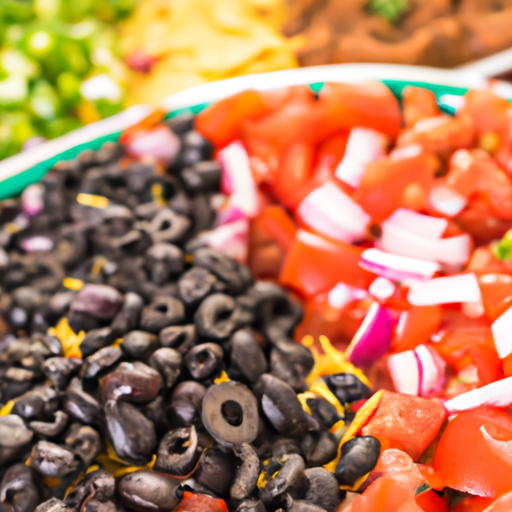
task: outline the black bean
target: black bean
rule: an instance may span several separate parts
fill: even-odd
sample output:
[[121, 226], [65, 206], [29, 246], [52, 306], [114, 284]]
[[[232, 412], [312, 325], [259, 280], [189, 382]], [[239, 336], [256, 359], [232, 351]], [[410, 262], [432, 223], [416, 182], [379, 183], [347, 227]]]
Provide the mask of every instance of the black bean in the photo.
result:
[[109, 286], [97, 284], [86, 284], [79, 292], [71, 304], [70, 309], [71, 312], [87, 314], [102, 320], [110, 320], [116, 316], [124, 301], [124, 297], [114, 288]]
[[7, 512], [32, 512], [36, 507], [40, 500], [38, 490], [34, 482], [30, 468], [21, 463], [14, 465], [7, 469], [0, 484], [0, 510]]
[[32, 431], [41, 436], [49, 438], [53, 438], [59, 436], [64, 430], [67, 424], [68, 419], [68, 415], [61, 411], [56, 411], [55, 416], [53, 422], [32, 421], [29, 423], [29, 427]]
[[118, 485], [118, 492], [122, 502], [134, 510], [141, 512], [172, 512], [177, 506], [179, 502], [176, 492], [179, 486], [179, 482], [150, 471], [142, 470], [127, 475], [122, 478]]
[[138, 408], [128, 402], [109, 400], [104, 404], [104, 410], [108, 434], [117, 455], [122, 459], [130, 463], [137, 465], [144, 465], [148, 463], [157, 445], [157, 439], [153, 423], [144, 416]]
[[231, 450], [228, 451], [218, 446], [213, 446], [205, 450], [200, 460], [198, 468], [194, 474], [194, 479], [200, 484], [211, 490], [214, 494], [222, 498], [227, 498], [234, 478], [235, 478], [237, 466], [237, 460]]
[[371, 392], [369, 388], [359, 380], [357, 376], [351, 373], [340, 373], [328, 376], [325, 376], [324, 379], [329, 388], [342, 404], [350, 403], [352, 402], [361, 400], [369, 396]]
[[256, 392], [261, 398], [261, 404], [265, 415], [279, 433], [292, 436], [302, 436], [305, 432], [319, 429], [319, 425], [317, 421], [306, 413], [304, 411], [294, 391], [288, 384], [269, 374], [263, 374], [259, 379], [255, 387]]
[[208, 388], [203, 400], [202, 415], [202, 420], [205, 427], [218, 443], [228, 446], [252, 442], [258, 434], [259, 420], [257, 400], [249, 389], [243, 384], [233, 381], [229, 381], [212, 386]]
[[144, 360], [148, 358], [153, 352], [159, 348], [160, 344], [157, 336], [148, 332], [135, 330], [128, 333], [123, 337], [123, 342], [121, 346], [122, 351], [129, 357], [133, 359]]
[[174, 297], [159, 296], [154, 298], [152, 302], [144, 308], [142, 312], [140, 325], [142, 329], [153, 333], [157, 333], [169, 326], [183, 323], [185, 319], [185, 311], [183, 303], [178, 299]]
[[182, 357], [179, 351], [167, 347], [163, 347], [155, 351], [151, 356], [149, 360], [149, 364], [158, 371], [159, 371], [164, 381], [167, 388], [173, 387], [181, 373]]
[[74, 452], [66, 448], [60, 446], [56, 444], [45, 441], [39, 441], [32, 449], [30, 457], [30, 466], [42, 475], [47, 477], [56, 478], [61, 478], [75, 472], [82, 467], [82, 465]]
[[184, 266], [184, 262], [183, 253], [181, 249], [175, 245], [167, 243], [158, 243], [149, 248], [146, 253], [146, 265], [153, 282], [160, 286], [167, 282], [171, 277], [182, 273]]
[[223, 359], [223, 351], [221, 347], [214, 343], [204, 343], [194, 347], [187, 352], [184, 358], [184, 362], [190, 374], [194, 379], [201, 380], [208, 378], [218, 371], [219, 366]]
[[308, 484], [308, 480], [305, 474], [305, 465], [303, 459], [299, 455], [293, 454], [283, 456], [284, 463], [279, 471], [268, 480], [265, 486], [260, 493], [260, 498], [267, 509], [273, 511], [281, 507], [286, 506], [286, 501], [288, 497], [295, 499], [299, 499], [303, 497], [306, 491]]
[[183, 476], [188, 474], [194, 469], [201, 454], [201, 450], [198, 445], [198, 437], [194, 425], [176, 429], [170, 431], [162, 438], [157, 451], [157, 458], [154, 465], [154, 470], [167, 473], [178, 476]]
[[335, 471], [335, 477], [340, 485], [353, 486], [359, 478], [372, 470], [377, 463], [380, 453], [381, 445], [380, 441], [372, 436], [361, 436], [352, 439], [343, 444], [340, 458]]
[[233, 483], [230, 490], [230, 498], [233, 500], [242, 500], [248, 498], [252, 493], [256, 487], [260, 471], [260, 461], [254, 449], [248, 443], [244, 443], [233, 447], [233, 452], [242, 462], [236, 473]]
[[234, 371], [250, 383], [255, 383], [262, 374], [266, 372], [268, 365], [263, 352], [257, 342], [251, 331], [247, 329], [243, 329], [236, 332], [231, 338], [231, 367], [230, 374]]
[[31, 441], [33, 434], [30, 430], [26, 428], [25, 424], [21, 417], [14, 414], [10, 414], [0, 417], [0, 445], [4, 448], [16, 450], [26, 445]]
[[43, 370], [45, 374], [55, 385], [58, 389], [62, 390], [66, 388], [71, 378], [79, 369], [82, 363], [81, 359], [70, 357], [53, 357], [46, 360], [43, 365]]
[[338, 483], [334, 475], [329, 471], [323, 468], [310, 468], [305, 470], [305, 474], [309, 481], [309, 485], [303, 500], [310, 502], [324, 509], [328, 512], [335, 512], [345, 495], [339, 488]]
[[104, 400], [120, 399], [136, 403], [147, 403], [153, 400], [157, 395], [163, 384], [161, 376], [155, 369], [137, 361], [133, 363], [124, 362], [119, 364], [114, 371], [108, 374], [101, 379], [100, 384]]
[[92, 379], [98, 377], [103, 372], [112, 367], [122, 356], [122, 350], [116, 347], [111, 346], [99, 349], [99, 350], [85, 359], [81, 369], [81, 374], [83, 379]]

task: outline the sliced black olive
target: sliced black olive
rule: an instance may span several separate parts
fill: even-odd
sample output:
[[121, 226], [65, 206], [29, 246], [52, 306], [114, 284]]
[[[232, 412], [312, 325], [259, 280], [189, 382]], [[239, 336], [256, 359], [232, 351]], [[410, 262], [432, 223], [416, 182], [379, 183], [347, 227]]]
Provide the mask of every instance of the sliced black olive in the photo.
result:
[[326, 512], [325, 509], [317, 505], [306, 500], [297, 500], [289, 499], [286, 504], [286, 508], [287, 512]]
[[233, 500], [242, 500], [248, 498], [252, 493], [256, 487], [260, 471], [260, 462], [258, 456], [253, 448], [249, 444], [245, 443], [233, 447], [233, 452], [242, 462], [236, 473], [233, 483], [230, 490], [230, 498]]
[[214, 343], [205, 343], [196, 346], [189, 350], [185, 355], [184, 362], [190, 374], [194, 379], [201, 380], [208, 378], [217, 371], [223, 359], [223, 351], [221, 347]]
[[144, 306], [144, 302], [141, 296], [133, 292], [126, 293], [123, 305], [111, 324], [112, 333], [117, 337], [123, 336], [126, 333], [136, 329], [139, 323], [141, 313]]
[[11, 411], [11, 414], [18, 415], [26, 421], [35, 420], [44, 420], [46, 415], [45, 410], [45, 403], [43, 398], [36, 394], [30, 392], [17, 399]]
[[65, 389], [71, 378], [79, 369], [82, 363], [81, 359], [70, 357], [53, 357], [46, 360], [43, 365], [43, 370], [45, 374], [55, 385], [59, 389]]
[[214, 494], [222, 498], [228, 497], [231, 485], [236, 473], [237, 465], [237, 459], [234, 455], [231, 450], [227, 451], [218, 446], [213, 446], [205, 450], [200, 460], [198, 468], [194, 474], [194, 479], [200, 484], [211, 490]]
[[66, 505], [72, 510], [78, 510], [86, 512], [93, 512], [105, 510], [114, 512], [116, 509], [113, 501], [115, 498], [115, 481], [114, 477], [104, 470], [96, 470], [86, 474], [82, 480], [69, 492], [65, 500]]
[[299, 442], [297, 439], [281, 438], [272, 444], [272, 456], [276, 458], [285, 455], [294, 453], [295, 454], [302, 455], [302, 453]]
[[102, 448], [102, 444], [100, 436], [96, 430], [89, 426], [81, 425], [78, 423], [74, 423], [70, 428], [66, 436], [65, 441], [66, 446], [73, 450], [85, 463], [88, 467], [100, 452]]
[[121, 348], [124, 354], [133, 359], [140, 360], [146, 360], [153, 352], [159, 348], [160, 344], [157, 336], [148, 332], [135, 330], [124, 335], [122, 345], [121, 343]]
[[237, 331], [231, 338], [231, 362], [232, 368], [229, 372], [235, 371], [246, 379], [249, 383], [255, 383], [262, 374], [266, 372], [268, 365], [263, 352], [250, 330], [246, 329], [242, 329]]
[[151, 356], [149, 360], [149, 364], [158, 371], [159, 371], [164, 380], [166, 388], [169, 388], [173, 387], [177, 380], [181, 372], [182, 358], [180, 352], [171, 348], [164, 347], [155, 351]]
[[103, 327], [105, 328], [95, 329], [88, 332], [85, 337], [80, 344], [79, 348], [84, 358], [89, 356], [93, 354], [100, 349], [107, 346], [114, 342], [115, 336], [111, 328], [109, 327]]
[[41, 436], [51, 438], [56, 437], [61, 434], [64, 430], [67, 424], [68, 419], [68, 415], [61, 411], [56, 411], [55, 414], [54, 421], [52, 422], [33, 421], [29, 423], [29, 426], [32, 431]]
[[9, 449], [18, 449], [26, 445], [31, 441], [33, 434], [26, 426], [22, 418], [14, 414], [10, 414], [0, 417], [0, 446]]
[[299, 455], [293, 454], [283, 456], [283, 464], [280, 470], [269, 479], [260, 493], [260, 497], [267, 510], [273, 511], [285, 506], [288, 498], [299, 499], [303, 497], [306, 491], [308, 484], [308, 480], [305, 474], [305, 463]]
[[79, 379], [75, 377], [67, 388], [63, 403], [63, 408], [66, 413], [84, 423], [89, 424], [101, 424], [101, 415], [100, 406], [97, 400], [89, 394], [84, 391], [82, 387], [82, 383]]
[[334, 424], [343, 419], [340, 415], [335, 407], [325, 400], [321, 398], [308, 398], [306, 402], [310, 410], [313, 417], [323, 426], [327, 429], [330, 429]]
[[377, 463], [380, 454], [381, 446], [380, 441], [372, 436], [361, 436], [352, 439], [343, 444], [340, 458], [335, 471], [335, 477], [340, 485], [353, 486], [360, 477], [373, 470]]
[[183, 271], [184, 265], [183, 253], [181, 249], [175, 245], [167, 243], [158, 243], [149, 248], [146, 252], [146, 266], [149, 271], [151, 279], [154, 283], [160, 286], [167, 282], [173, 276], [179, 275]]
[[161, 345], [165, 347], [175, 348], [183, 355], [196, 344], [196, 331], [194, 325], [184, 325], [182, 326], [170, 326], [160, 331], [159, 338]]
[[363, 383], [359, 380], [357, 376], [351, 373], [340, 373], [324, 377], [325, 382], [331, 391], [338, 399], [343, 404], [349, 403], [361, 400], [367, 397], [371, 394], [371, 390]]
[[184, 168], [180, 175], [185, 186], [188, 191], [193, 193], [213, 191], [218, 189], [221, 177], [221, 168], [219, 163], [215, 161], [202, 161], [204, 162], [199, 162], [191, 168]]
[[345, 492], [340, 491], [338, 483], [334, 475], [325, 469], [317, 467], [318, 468], [310, 468], [305, 470], [305, 474], [309, 481], [309, 486], [304, 496], [304, 500], [314, 504], [324, 509], [328, 512], [335, 512], [342, 500], [345, 496]]
[[198, 305], [209, 295], [215, 292], [222, 291], [219, 287], [220, 283], [216, 276], [207, 269], [200, 267], [193, 267], [183, 274], [178, 281], [178, 288], [180, 297], [188, 311], [195, 310]]
[[83, 466], [82, 465], [74, 452], [66, 448], [60, 446], [56, 444], [45, 441], [39, 441], [32, 449], [30, 457], [30, 466], [44, 476], [54, 478], [61, 478], [71, 473], [74, 473]]
[[190, 219], [183, 215], [178, 214], [169, 208], [165, 208], [160, 210], [158, 214], [153, 219], [147, 229], [154, 244], [164, 242], [175, 243], [179, 242], [183, 239], [190, 227], [191, 223]]
[[55, 498], [50, 498], [50, 499], [42, 503], [35, 508], [34, 512], [73, 512], [67, 506], [64, 502], [59, 499]]
[[180, 501], [176, 492], [179, 486], [179, 481], [163, 476], [151, 471], [142, 470], [128, 474], [121, 479], [118, 485], [118, 494], [122, 502], [131, 509], [141, 512], [171, 512], [176, 508]]
[[308, 431], [315, 431], [319, 429], [319, 423], [304, 411], [294, 391], [288, 384], [269, 374], [263, 374], [259, 379], [255, 389], [258, 395], [261, 396], [261, 402], [264, 413], [276, 430], [282, 434], [299, 437]]
[[234, 381], [230, 381], [211, 386], [207, 391], [203, 400], [202, 416], [203, 424], [210, 434], [222, 445], [229, 446], [252, 442], [257, 437], [259, 425], [258, 405], [256, 399], [250, 390], [243, 384]]
[[174, 297], [159, 296], [154, 298], [152, 302], [142, 310], [141, 320], [140, 325], [142, 329], [153, 333], [157, 333], [169, 326], [183, 323], [185, 316], [185, 310], [182, 302], [178, 299]]
[[38, 489], [33, 479], [31, 470], [24, 464], [15, 464], [8, 469], [3, 476], [0, 486], [0, 510], [7, 512], [32, 512], [40, 501]]
[[309, 434], [304, 437], [301, 443], [301, 449], [309, 466], [316, 467], [325, 465], [336, 457], [339, 443], [337, 438], [332, 434], [326, 431], [314, 434]]
[[98, 375], [112, 367], [122, 356], [122, 350], [114, 346], [110, 346], [99, 349], [98, 351], [86, 358], [82, 365], [81, 372], [83, 379], [93, 379], [99, 376]]
[[148, 403], [154, 399], [164, 384], [160, 375], [155, 369], [137, 361], [133, 363], [120, 363], [113, 372], [109, 373], [101, 379], [100, 384], [104, 400], [116, 399], [121, 399], [136, 403]]
[[157, 439], [153, 423], [149, 420], [133, 405], [127, 402], [111, 400], [108, 400], [104, 406], [106, 425], [110, 440], [117, 455], [122, 459], [136, 465], [144, 465], [148, 463], [157, 445]]
[[194, 426], [190, 426], [173, 430], [167, 433], [162, 439], [159, 445], [157, 453], [157, 458], [154, 465], [155, 470], [178, 476], [184, 476], [191, 472], [195, 466], [201, 454], [201, 450], [198, 446], [198, 437]]
[[172, 394], [172, 401], [180, 399], [190, 402], [197, 408], [200, 409], [206, 392], [206, 388], [201, 384], [197, 382], [193, 381], [184, 381], [179, 384], [174, 390]]

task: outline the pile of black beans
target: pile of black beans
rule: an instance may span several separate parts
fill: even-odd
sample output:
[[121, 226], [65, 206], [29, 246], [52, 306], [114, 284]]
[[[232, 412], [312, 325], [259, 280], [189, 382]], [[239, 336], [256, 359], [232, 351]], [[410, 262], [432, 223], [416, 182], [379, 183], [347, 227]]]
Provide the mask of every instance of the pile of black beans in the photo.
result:
[[[350, 486], [374, 467], [381, 447], [376, 439], [362, 436], [346, 443], [335, 474], [321, 467], [337, 457], [339, 437], [329, 431], [342, 418], [337, 409], [321, 397], [309, 398], [305, 409], [296, 395], [308, 389], [305, 381], [315, 362], [309, 349], [293, 342], [293, 330], [301, 319], [301, 307], [278, 286], [269, 282], [253, 282], [250, 269], [201, 243], [197, 234], [214, 226], [215, 212], [212, 203], [219, 189], [221, 173], [209, 143], [194, 130], [191, 119], [183, 116], [166, 124], [177, 138], [176, 155], [166, 164], [129, 159], [121, 145], [108, 143], [96, 152], [85, 150], [74, 160], [60, 164], [23, 198], [40, 212], [29, 216], [19, 199], [0, 204], [0, 512], [112, 512], [125, 510], [170, 512], [179, 508], [184, 496], [202, 496], [201, 505], [189, 500], [184, 510], [256, 512], [283, 510], [294, 512], [335, 512], [345, 496], [339, 485]], [[338, 374], [324, 379], [343, 406], [368, 396], [371, 391], [352, 374]], [[70, 335], [70, 344], [60, 342], [64, 332]]]

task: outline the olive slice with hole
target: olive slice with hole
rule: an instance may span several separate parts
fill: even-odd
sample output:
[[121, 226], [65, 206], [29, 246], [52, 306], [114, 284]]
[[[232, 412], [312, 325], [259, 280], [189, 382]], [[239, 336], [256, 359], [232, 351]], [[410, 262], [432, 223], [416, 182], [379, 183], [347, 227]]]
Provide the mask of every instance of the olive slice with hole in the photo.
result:
[[221, 444], [227, 446], [238, 445], [244, 443], [250, 443], [257, 437], [259, 425], [258, 406], [255, 396], [245, 385], [232, 381], [212, 386], [207, 390], [203, 400], [202, 418], [204, 425], [210, 434]]

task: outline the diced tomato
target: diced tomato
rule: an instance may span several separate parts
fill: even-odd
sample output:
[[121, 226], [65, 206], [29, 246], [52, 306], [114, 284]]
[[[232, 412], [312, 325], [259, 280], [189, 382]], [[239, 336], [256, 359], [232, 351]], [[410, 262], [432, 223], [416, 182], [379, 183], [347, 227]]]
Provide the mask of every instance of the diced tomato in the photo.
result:
[[483, 498], [479, 496], [473, 496], [465, 498], [461, 501], [453, 508], [452, 507], [452, 512], [485, 512], [489, 506], [493, 503], [494, 500], [487, 498]]
[[358, 263], [364, 249], [339, 242], [333, 241], [319, 235], [299, 230], [296, 235], [284, 262], [280, 276], [281, 285], [289, 286], [303, 295], [310, 297], [322, 292], [328, 291], [340, 282], [359, 288], [367, 288], [374, 279], [374, 275], [362, 269]]
[[389, 440], [391, 447], [397, 448], [409, 454], [415, 461], [435, 438], [446, 418], [446, 411], [440, 402], [423, 398], [385, 391], [376, 412], [362, 431], [364, 435], [372, 435], [376, 437], [383, 437]]
[[497, 352], [495, 348], [489, 345], [476, 345], [470, 349], [470, 356], [474, 364], [477, 368], [478, 376], [478, 383], [479, 387], [489, 384], [503, 377], [502, 364]]
[[512, 491], [512, 465], [508, 464], [490, 448], [480, 429], [483, 425], [491, 437], [501, 441], [508, 441], [512, 439], [512, 419], [506, 412], [493, 408], [480, 408], [474, 410], [461, 413], [449, 422], [440, 439], [434, 459], [434, 468], [439, 472], [447, 486], [460, 491], [488, 498], [494, 497], [503, 493]]
[[406, 127], [411, 128], [419, 121], [437, 116], [441, 114], [437, 104], [437, 100], [435, 95], [432, 91], [423, 88], [408, 86], [402, 92], [402, 98], [403, 116]]
[[359, 203], [366, 212], [378, 223], [384, 220], [399, 207], [411, 206], [404, 200], [404, 193], [411, 184], [416, 184], [423, 190], [428, 191], [432, 185], [437, 164], [437, 160], [427, 153], [422, 153], [398, 159], [392, 156], [372, 162], [367, 165], [359, 187], [354, 196], [355, 201]]
[[216, 498], [203, 494], [196, 494], [188, 491], [184, 491], [182, 500], [174, 512], [228, 512], [228, 509], [224, 500]]
[[432, 490], [428, 490], [428, 491], [421, 493], [415, 497], [415, 501], [418, 506], [425, 512], [448, 512], [449, 509], [447, 501], [442, 498]]
[[478, 276], [478, 280], [481, 292], [486, 315], [492, 321], [496, 320], [502, 314], [512, 305], [512, 276], [500, 273], [489, 273]]
[[432, 306], [413, 306], [401, 315], [392, 344], [392, 348], [394, 352], [401, 352], [413, 349], [419, 345], [428, 342], [431, 338], [439, 329], [442, 319], [442, 308], [437, 304]]

